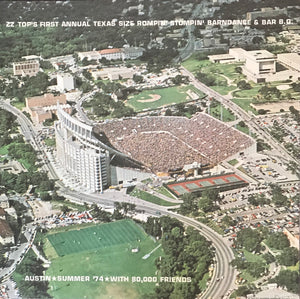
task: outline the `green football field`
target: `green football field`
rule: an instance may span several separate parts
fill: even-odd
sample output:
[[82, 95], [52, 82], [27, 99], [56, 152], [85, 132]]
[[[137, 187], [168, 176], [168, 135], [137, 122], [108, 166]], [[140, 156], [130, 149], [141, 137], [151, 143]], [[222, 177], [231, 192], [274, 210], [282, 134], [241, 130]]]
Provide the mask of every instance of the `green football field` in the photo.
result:
[[[145, 294], [153, 292], [155, 287], [155, 283], [132, 283], [132, 277], [156, 277], [157, 275], [155, 264], [155, 260], [164, 254], [161, 247], [157, 248], [160, 244], [156, 242], [149, 236], [136, 224], [131, 220], [120, 220], [120, 221], [92, 226], [87, 228], [71, 230], [47, 235], [46, 242], [44, 247], [46, 255], [51, 261], [51, 265], [46, 271], [46, 275], [51, 277], [64, 276], [88, 276], [90, 281], [81, 282], [65, 281], [53, 281], [49, 282], [49, 294], [56, 299], [92, 299], [97, 298], [102, 299], [111, 298], [115, 299], [124, 298], [136, 299], [141, 298], [145, 298]], [[129, 282], [115, 282], [110, 278], [122, 276], [128, 278]], [[145, 255], [149, 254], [153, 249], [154, 251], [148, 258], [144, 259]], [[132, 252], [132, 248], [138, 248], [138, 252]], [[109, 281], [104, 280], [108, 277]]]
[[105, 248], [116, 245], [135, 242], [139, 240], [145, 240], [146, 235], [133, 221], [127, 220], [112, 223], [108, 223], [83, 229], [72, 230], [67, 232], [61, 233], [51, 234], [47, 237], [53, 247], [59, 256], [63, 256], [65, 255], [79, 252]]
[[[145, 109], [155, 109], [161, 107], [179, 103], [189, 101], [192, 99], [188, 94], [192, 92], [196, 94], [201, 98], [205, 95], [201, 91], [197, 90], [194, 86], [189, 85], [187, 86], [177, 86], [165, 88], [146, 90], [144, 90], [138, 94], [130, 98], [126, 103], [126, 105], [130, 106], [136, 111], [141, 111]], [[159, 99], [155, 99], [155, 96], [159, 97]]]

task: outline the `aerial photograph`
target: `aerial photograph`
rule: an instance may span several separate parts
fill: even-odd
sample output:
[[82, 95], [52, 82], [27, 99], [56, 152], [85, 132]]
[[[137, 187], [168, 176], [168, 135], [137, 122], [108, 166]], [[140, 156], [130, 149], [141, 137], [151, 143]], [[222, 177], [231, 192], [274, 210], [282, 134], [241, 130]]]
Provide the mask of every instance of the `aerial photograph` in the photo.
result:
[[295, 0], [144, 0], [0, 0], [0, 299], [300, 299], [299, 245], [300, 171], [300, 2]]

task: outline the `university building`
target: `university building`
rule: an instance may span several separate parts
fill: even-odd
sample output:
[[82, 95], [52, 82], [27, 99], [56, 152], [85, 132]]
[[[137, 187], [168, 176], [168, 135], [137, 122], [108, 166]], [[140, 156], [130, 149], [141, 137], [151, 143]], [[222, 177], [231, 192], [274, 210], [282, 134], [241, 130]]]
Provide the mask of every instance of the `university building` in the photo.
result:
[[25, 60], [27, 61], [15, 62], [13, 64], [13, 74], [16, 76], [20, 75], [21, 76], [35, 76], [39, 71], [39, 61], [37, 60]]

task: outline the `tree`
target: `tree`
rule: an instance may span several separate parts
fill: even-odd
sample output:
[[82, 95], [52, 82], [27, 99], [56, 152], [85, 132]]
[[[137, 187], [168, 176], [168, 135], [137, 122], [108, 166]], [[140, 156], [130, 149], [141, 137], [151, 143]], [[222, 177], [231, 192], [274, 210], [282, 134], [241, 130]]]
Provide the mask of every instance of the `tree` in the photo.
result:
[[63, 205], [61, 208], [61, 210], [63, 213], [67, 213], [71, 210], [70, 209], [67, 205]]
[[275, 249], [282, 250], [290, 246], [290, 243], [286, 235], [282, 232], [271, 233], [267, 240], [268, 245], [271, 247]]
[[239, 231], [237, 234], [236, 244], [244, 248], [248, 251], [251, 252], [256, 251], [254, 252], [258, 252], [260, 248], [260, 244], [262, 240], [262, 237], [259, 231], [257, 230], [253, 230], [250, 228], [246, 228], [244, 229]]
[[244, 80], [242, 80], [237, 83], [237, 87], [241, 89], [242, 90], [247, 90], [252, 89], [252, 87], [249, 83]]
[[299, 253], [297, 249], [293, 247], [286, 247], [288, 248], [284, 248], [281, 254], [281, 255], [278, 256], [277, 259], [280, 264], [286, 266], [293, 266], [297, 263], [298, 259]]
[[272, 202], [278, 207], [287, 206], [289, 203], [287, 196], [283, 195], [283, 191], [280, 187], [279, 185], [273, 185], [272, 188]]
[[247, 272], [249, 272], [252, 276], [257, 278], [258, 277], [262, 276], [262, 274], [266, 271], [266, 267], [263, 263], [259, 262], [249, 262], [251, 263], [247, 263]]
[[286, 287], [288, 291], [298, 294], [300, 290], [300, 278], [298, 272], [294, 271], [286, 270], [281, 270], [278, 276], [276, 278], [275, 276], [274, 282], [283, 287]]
[[179, 208], [180, 212], [184, 215], [186, 215], [190, 213], [194, 212], [198, 210], [196, 198], [194, 194], [190, 193], [185, 193], [181, 198], [183, 202], [182, 203]]
[[201, 195], [201, 197], [199, 201], [199, 208], [206, 212], [215, 210], [216, 207], [215, 204], [218, 200], [219, 202], [219, 195], [217, 190], [204, 190]]

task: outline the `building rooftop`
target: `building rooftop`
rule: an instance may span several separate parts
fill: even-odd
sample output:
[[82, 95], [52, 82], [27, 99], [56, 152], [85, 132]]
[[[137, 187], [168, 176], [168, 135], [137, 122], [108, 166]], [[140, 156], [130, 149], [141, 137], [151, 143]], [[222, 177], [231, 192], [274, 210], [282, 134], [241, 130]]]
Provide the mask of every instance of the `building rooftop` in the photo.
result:
[[0, 220], [0, 236], [3, 238], [11, 237], [14, 236], [14, 235], [10, 227], [6, 221], [1, 219]]
[[105, 54], [109, 54], [120, 53], [121, 51], [122, 50], [118, 48], [114, 48], [112, 49], [104, 49], [99, 51], [99, 52], [101, 55]]
[[266, 50], [255, 50], [253, 51], [249, 51], [247, 52], [248, 56], [251, 56], [255, 58], [256, 59], [263, 59], [272, 58], [276, 58], [276, 55], [275, 55], [270, 52]]

